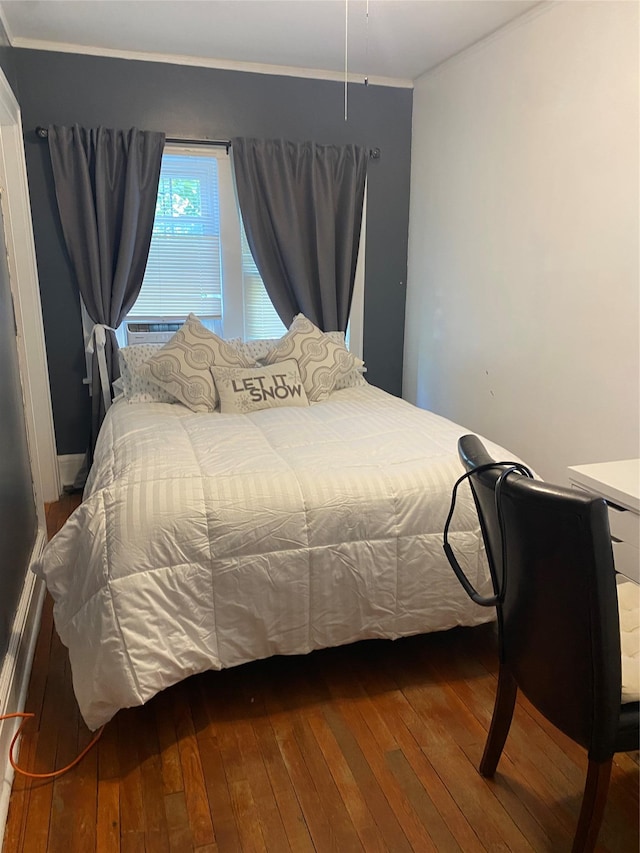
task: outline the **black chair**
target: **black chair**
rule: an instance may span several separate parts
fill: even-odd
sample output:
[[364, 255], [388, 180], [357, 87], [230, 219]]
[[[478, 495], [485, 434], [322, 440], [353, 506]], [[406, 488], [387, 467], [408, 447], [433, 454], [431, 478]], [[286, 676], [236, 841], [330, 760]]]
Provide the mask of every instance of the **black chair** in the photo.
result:
[[445, 535], [445, 551], [468, 593], [479, 603], [497, 607], [499, 646], [499, 671], [497, 693], [490, 730], [479, 769], [483, 777], [494, 775], [509, 731], [518, 688], [549, 721], [588, 751], [588, 773], [572, 852], [593, 851], [603, 817], [614, 752], [638, 750], [640, 706], [638, 702], [621, 703], [621, 651], [617, 592], [606, 502], [601, 498], [531, 479], [524, 468], [495, 463], [477, 436], [465, 435], [458, 441], [459, 456], [468, 474], [484, 540], [495, 595], [483, 598], [463, 579]]

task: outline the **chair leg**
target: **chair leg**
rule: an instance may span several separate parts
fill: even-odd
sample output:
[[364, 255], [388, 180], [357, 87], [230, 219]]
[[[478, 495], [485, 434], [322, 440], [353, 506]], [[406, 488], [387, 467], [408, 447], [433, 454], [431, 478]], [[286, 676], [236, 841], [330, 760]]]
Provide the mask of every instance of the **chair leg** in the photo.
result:
[[612, 757], [608, 761], [599, 762], [589, 759], [588, 770], [580, 814], [572, 849], [572, 853], [589, 853], [594, 850], [604, 814], [611, 773]]
[[517, 685], [513, 677], [501, 663], [499, 671], [496, 697], [491, 724], [482, 759], [478, 771], [485, 777], [490, 777], [494, 775], [510, 728], [517, 694]]

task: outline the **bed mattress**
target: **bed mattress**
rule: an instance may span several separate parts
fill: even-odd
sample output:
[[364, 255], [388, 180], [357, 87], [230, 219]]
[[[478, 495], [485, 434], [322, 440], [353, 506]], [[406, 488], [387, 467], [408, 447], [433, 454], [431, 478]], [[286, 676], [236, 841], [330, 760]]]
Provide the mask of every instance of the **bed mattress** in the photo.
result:
[[[56, 629], [69, 651], [75, 692], [84, 721], [93, 730], [106, 722], [121, 708], [142, 704], [162, 689], [194, 673], [230, 667], [277, 654], [299, 654], [369, 638], [392, 638], [480, 623], [494, 618], [494, 610], [477, 607], [468, 599], [448, 565], [442, 549], [442, 533], [454, 482], [462, 470], [457, 457], [457, 438], [469, 430], [368, 385], [334, 392], [329, 399], [306, 408], [275, 408], [244, 415], [194, 413], [179, 404], [119, 402], [112, 406], [103, 425], [83, 502], [49, 544], [35, 569], [53, 596]], [[478, 519], [466, 484], [458, 502], [450, 540], [469, 579], [479, 591], [489, 593], [490, 587]], [[489, 441], [485, 444], [496, 459], [510, 455]]]

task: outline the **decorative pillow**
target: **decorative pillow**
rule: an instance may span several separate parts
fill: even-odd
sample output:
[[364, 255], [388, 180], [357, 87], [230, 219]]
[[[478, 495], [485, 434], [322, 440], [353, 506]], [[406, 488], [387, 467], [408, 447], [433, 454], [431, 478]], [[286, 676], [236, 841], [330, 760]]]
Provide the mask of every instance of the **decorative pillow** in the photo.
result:
[[112, 402], [116, 402], [120, 400], [125, 398], [124, 391], [123, 381], [121, 376], [112, 382]]
[[303, 315], [299, 314], [294, 319], [288, 331], [264, 358], [265, 364], [272, 364], [291, 358], [296, 358], [304, 387], [310, 401], [319, 401], [327, 398], [333, 390], [338, 379], [347, 375], [356, 365], [356, 358], [343, 345], [332, 340]]
[[220, 399], [221, 412], [241, 414], [268, 408], [291, 406], [308, 406], [309, 403], [295, 359], [289, 359], [270, 366], [258, 366], [250, 368], [218, 367], [214, 366], [211, 370]]
[[341, 331], [330, 331], [322, 333], [329, 339], [338, 344], [341, 344], [346, 347], [345, 337], [345, 333]]
[[234, 345], [245, 357], [256, 363], [264, 359], [270, 350], [279, 342], [280, 338], [272, 339], [258, 339], [246, 341], [240, 341]]
[[[153, 381], [140, 373], [140, 368], [146, 360], [157, 353], [162, 348], [162, 344], [139, 344], [120, 348], [118, 354], [122, 392], [126, 401], [130, 403], [145, 402], [155, 402], [176, 403], [175, 398]], [[118, 390], [114, 386], [114, 391]]]
[[340, 390], [346, 388], [357, 387], [367, 385], [367, 383], [363, 375], [366, 368], [358, 366], [341, 378], [339, 378], [336, 382], [333, 390]]
[[218, 403], [218, 396], [210, 369], [214, 366], [241, 367], [250, 367], [253, 363], [230, 344], [205, 328], [195, 315], [190, 314], [184, 324], [164, 346], [141, 366], [140, 373], [146, 378], [156, 383], [180, 402], [197, 412], [214, 411]]
[[[364, 361], [356, 356], [354, 356], [355, 360], [355, 367], [345, 375], [338, 378], [334, 386], [334, 390], [362, 386], [367, 384], [363, 374], [366, 370]], [[324, 333], [329, 339], [345, 346], [345, 333], [341, 331], [330, 331]]]
[[[268, 353], [280, 342], [281, 338], [263, 339], [255, 339], [247, 341], [243, 341], [239, 338], [227, 339], [230, 343], [247, 357], [256, 362], [260, 362], [264, 360]], [[322, 333], [329, 339], [335, 342], [335, 343], [345, 345], [345, 333], [340, 331], [330, 331]], [[364, 362], [356, 357], [356, 368], [362, 372], [361, 368], [364, 366]]]

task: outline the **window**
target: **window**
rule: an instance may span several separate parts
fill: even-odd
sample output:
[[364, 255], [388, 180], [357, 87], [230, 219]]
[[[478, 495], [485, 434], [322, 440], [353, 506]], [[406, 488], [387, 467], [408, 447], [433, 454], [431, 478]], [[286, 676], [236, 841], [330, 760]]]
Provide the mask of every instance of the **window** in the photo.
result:
[[[135, 340], [167, 340], [189, 312], [193, 312], [213, 331], [227, 338], [241, 337], [247, 340], [280, 337], [286, 330], [267, 293], [248, 246], [237, 205], [229, 155], [224, 149], [202, 146], [194, 147], [167, 145], [163, 156], [152, 239], [145, 276], [139, 297], [117, 333], [120, 346]], [[361, 237], [348, 337], [350, 349], [362, 358], [364, 283], [364, 253], [366, 226], [366, 190]], [[127, 324], [136, 324], [141, 334], [127, 336]], [[83, 313], [86, 339], [93, 324]]]
[[241, 241], [244, 308], [244, 337], [248, 340], [280, 337], [286, 330], [267, 293], [249, 247], [244, 228], [241, 222]]
[[[280, 337], [286, 330], [270, 300], [251, 254], [238, 210], [229, 155], [224, 149], [167, 145], [163, 156], [151, 245], [141, 293], [116, 333], [119, 346], [146, 341], [167, 341], [192, 311], [208, 328], [226, 338], [240, 337], [246, 340]], [[361, 237], [349, 328], [347, 332], [348, 346], [355, 355], [363, 357], [364, 255], [366, 220], [366, 189]], [[87, 372], [85, 383], [91, 385], [92, 357], [87, 349], [94, 325], [80, 297]]]
[[191, 311], [203, 318], [222, 319], [222, 272], [218, 178], [218, 165], [216, 157], [179, 154], [165, 154], [162, 161], [152, 238], [142, 289], [135, 304], [129, 313], [129, 319], [182, 319]]
[[123, 326], [134, 323], [159, 330], [173, 321], [182, 322], [188, 313], [193, 312], [211, 329], [226, 337], [242, 337], [246, 339], [277, 337], [286, 331], [269, 298], [250, 252], [238, 212], [233, 185], [229, 155], [222, 149], [167, 146], [163, 155], [151, 246], [141, 291]]

